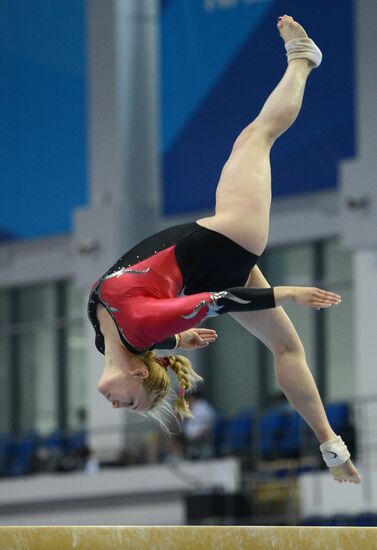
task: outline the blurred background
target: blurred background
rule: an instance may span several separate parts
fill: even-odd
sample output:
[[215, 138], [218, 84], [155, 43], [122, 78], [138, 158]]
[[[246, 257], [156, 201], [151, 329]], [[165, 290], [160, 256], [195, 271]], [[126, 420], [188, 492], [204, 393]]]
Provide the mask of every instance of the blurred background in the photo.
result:
[[[307, 2], [288, 0], [1, 0], [0, 5], [0, 503], [0, 524], [178, 524], [377, 525], [377, 389], [376, 360], [377, 260], [376, 39], [377, 3], [373, 0], [342, 0]], [[270, 240], [260, 265], [272, 285], [316, 285], [342, 294], [343, 301], [334, 312], [286, 308], [302, 339], [333, 428], [346, 440], [364, 479], [360, 486], [336, 485], [324, 469], [316, 440], [282, 395], [275, 379], [271, 352], [228, 316], [210, 320], [220, 337], [214, 346], [188, 354], [206, 381], [191, 403], [196, 418], [172, 429], [169, 437], [155, 424], [119, 409], [114, 411], [95, 389], [105, 362], [94, 346], [94, 331], [86, 317], [86, 301], [91, 286], [127, 249], [157, 230], [212, 214], [218, 176], [238, 133], [255, 116], [286, 67], [285, 50], [276, 29], [277, 16], [288, 13], [300, 21], [324, 52], [323, 65], [311, 75], [301, 116], [275, 146], [272, 153], [273, 199]]]

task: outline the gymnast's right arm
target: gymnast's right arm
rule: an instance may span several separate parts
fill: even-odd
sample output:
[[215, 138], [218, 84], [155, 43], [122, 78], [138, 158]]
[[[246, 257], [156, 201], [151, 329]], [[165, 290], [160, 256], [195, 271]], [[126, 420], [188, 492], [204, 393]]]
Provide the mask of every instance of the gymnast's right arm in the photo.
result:
[[314, 287], [298, 287], [280, 286], [272, 288], [259, 288], [241, 287], [231, 288], [221, 292], [211, 294], [220, 314], [224, 313], [242, 311], [255, 311], [264, 309], [268, 309], [284, 305], [290, 302], [313, 308], [326, 308], [340, 303], [340, 296]]
[[149, 348], [176, 334], [197, 326], [206, 317], [216, 316], [230, 312], [245, 311], [254, 311], [273, 308], [289, 301], [294, 301], [300, 304], [318, 308], [323, 307], [328, 307], [334, 303], [335, 298], [329, 297], [326, 292], [316, 289], [297, 287], [254, 288], [236, 287], [218, 292], [205, 292], [172, 298], [157, 299], [153, 297], [132, 297], [128, 309], [128, 317], [129, 321], [128, 336], [135, 347], [140, 349]]

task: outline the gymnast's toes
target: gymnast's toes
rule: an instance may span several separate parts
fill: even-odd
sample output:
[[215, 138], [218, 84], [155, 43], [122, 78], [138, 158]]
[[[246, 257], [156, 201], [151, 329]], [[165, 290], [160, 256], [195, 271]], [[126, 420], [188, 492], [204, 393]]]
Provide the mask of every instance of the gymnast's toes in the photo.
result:
[[298, 23], [290, 16], [285, 15], [278, 18], [278, 22], [277, 26], [280, 34], [285, 43], [295, 38], [306, 38], [307, 34], [303, 27]]

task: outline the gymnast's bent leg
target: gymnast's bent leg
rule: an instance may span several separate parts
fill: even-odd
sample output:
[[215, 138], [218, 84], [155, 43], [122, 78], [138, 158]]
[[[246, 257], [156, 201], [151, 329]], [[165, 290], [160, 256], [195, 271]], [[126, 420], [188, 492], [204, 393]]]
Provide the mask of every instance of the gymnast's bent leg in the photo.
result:
[[[307, 364], [305, 353], [302, 343], [291, 321], [283, 307], [261, 311], [238, 313], [230, 313], [241, 325], [265, 344], [274, 354], [276, 376], [280, 386], [293, 406], [297, 410], [314, 432], [320, 444], [332, 439], [336, 436], [329, 423], [315, 382]], [[336, 481], [348, 481], [358, 483], [360, 478], [356, 469], [349, 458], [344, 464], [330, 468], [330, 472]], [[269, 284], [258, 267], [253, 267], [246, 285], [248, 287], [269, 289]]]
[[[310, 52], [297, 53], [304, 58], [294, 58], [290, 60], [286, 71], [282, 79], [268, 98], [259, 114], [252, 123], [247, 126], [236, 139], [230, 156], [223, 168], [216, 193], [216, 206], [215, 215], [197, 220], [199, 224], [223, 234], [253, 253], [259, 255], [264, 251], [268, 236], [270, 207], [271, 199], [270, 150], [275, 140], [291, 126], [300, 111], [307, 79], [314, 66], [309, 60]], [[292, 40], [308, 40], [305, 30], [289, 16], [279, 18], [278, 29], [285, 43], [292, 43]]]

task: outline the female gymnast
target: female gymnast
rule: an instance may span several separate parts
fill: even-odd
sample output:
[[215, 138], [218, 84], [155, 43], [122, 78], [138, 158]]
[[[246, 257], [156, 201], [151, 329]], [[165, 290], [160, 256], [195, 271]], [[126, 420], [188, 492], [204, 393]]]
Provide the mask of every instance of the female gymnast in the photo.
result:
[[185, 395], [201, 378], [196, 374], [187, 358], [180, 356], [157, 357], [154, 349], [201, 348], [216, 340], [216, 331], [204, 328], [194, 328], [206, 318], [229, 312], [237, 321], [269, 347], [274, 355], [277, 380], [292, 405], [311, 427], [318, 439], [323, 457], [335, 480], [359, 483], [360, 478], [344, 442], [333, 431], [326, 416], [315, 382], [307, 365], [303, 345], [289, 318], [281, 306], [291, 302], [316, 309], [332, 307], [340, 302], [340, 296], [317, 288], [295, 287], [270, 287], [256, 263], [264, 250], [268, 239], [271, 190], [269, 153], [274, 141], [292, 125], [300, 110], [307, 79], [312, 69], [320, 64], [323, 55], [300, 25], [288, 15], [278, 18], [277, 27], [284, 42], [288, 60], [288, 66], [283, 78], [268, 98], [257, 118], [246, 127], [236, 139], [229, 158], [223, 168], [217, 189], [215, 215], [169, 228], [147, 238], [125, 254], [94, 284], [89, 298], [88, 313], [96, 333], [96, 347], [105, 357], [105, 368], [97, 388], [116, 408], [123, 407], [157, 417], [160, 410], [165, 407], [170, 386], [168, 368], [175, 372], [179, 386], [175, 402], [175, 411], [182, 417], [191, 415]]

